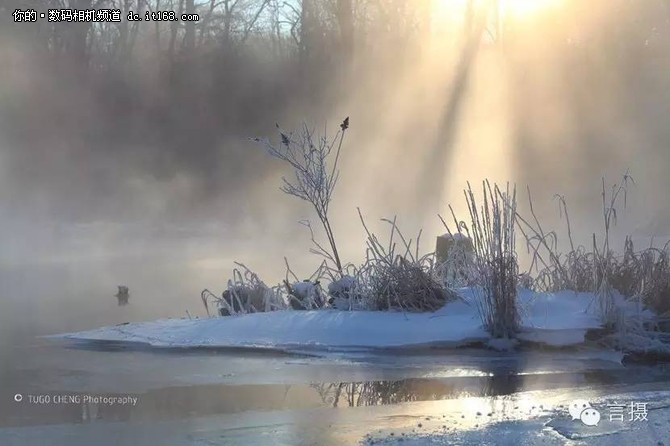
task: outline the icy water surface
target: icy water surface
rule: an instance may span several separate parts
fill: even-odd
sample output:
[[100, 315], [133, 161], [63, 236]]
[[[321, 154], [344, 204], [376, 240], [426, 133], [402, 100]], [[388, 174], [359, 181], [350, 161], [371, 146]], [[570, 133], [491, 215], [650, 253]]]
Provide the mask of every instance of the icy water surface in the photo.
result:
[[[13, 365], [3, 380], [0, 410], [0, 445], [155, 445], [267, 445], [426, 444], [498, 444], [500, 434], [518, 439], [508, 444], [600, 444], [613, 436], [630, 435], [640, 444], [662, 444], [670, 416], [670, 373], [666, 367], [622, 366], [616, 356], [587, 350], [576, 352], [553, 351], [507, 354], [470, 350], [381, 351], [331, 352], [323, 355], [221, 350], [153, 350], [110, 344], [60, 344], [37, 339], [13, 348]], [[617, 399], [619, 403], [646, 402], [649, 421], [612, 423], [608, 419], [591, 428], [569, 418], [566, 406], [576, 398], [586, 399], [605, 414], [607, 404]], [[128, 402], [104, 403], [112, 397], [125, 398]], [[42, 396], [42, 402], [31, 402], [29, 397]], [[14, 401], [17, 394], [23, 395], [22, 402]]]

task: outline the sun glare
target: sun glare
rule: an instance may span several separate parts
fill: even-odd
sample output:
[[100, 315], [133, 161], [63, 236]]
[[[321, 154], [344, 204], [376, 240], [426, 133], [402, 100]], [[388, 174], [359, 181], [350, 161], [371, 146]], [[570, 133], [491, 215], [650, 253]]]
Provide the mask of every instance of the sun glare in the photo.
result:
[[545, 12], [561, 3], [562, 0], [497, 0], [497, 2], [493, 0], [434, 0], [433, 6], [434, 8], [433, 13], [436, 20], [443, 23], [445, 22], [462, 21], [466, 17], [468, 6], [472, 1], [472, 7], [480, 12], [490, 7], [489, 11], [496, 7], [499, 9], [499, 13], [504, 17], [520, 19], [531, 19], [537, 14]]
[[561, 0], [500, 0], [500, 7], [502, 12], [517, 17], [528, 17], [534, 14], [546, 11], [548, 9], [556, 5]]

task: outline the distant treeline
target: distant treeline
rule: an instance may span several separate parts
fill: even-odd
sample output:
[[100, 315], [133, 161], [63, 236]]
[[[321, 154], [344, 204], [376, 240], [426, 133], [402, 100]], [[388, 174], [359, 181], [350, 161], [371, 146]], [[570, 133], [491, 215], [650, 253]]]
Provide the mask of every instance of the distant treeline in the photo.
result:
[[[310, 0], [294, 1], [272, 0], [9, 0], [0, 5], [0, 50], [5, 61], [0, 80], [11, 98], [11, 107], [2, 107], [6, 117], [4, 135], [37, 147], [40, 138], [83, 136], [88, 144], [134, 145], [133, 150], [150, 150], [148, 146], [161, 147], [161, 157], [150, 155], [152, 165], [173, 164], [168, 158], [183, 156], [198, 163], [197, 169], [211, 167], [215, 152], [207, 149], [229, 136], [254, 135], [280, 121], [298, 120], [331, 108], [370, 66], [386, 81], [400, 71], [405, 56], [414, 53], [430, 22], [429, 0]], [[53, 9], [119, 9], [121, 22], [52, 22], [38, 14]], [[146, 12], [173, 11], [177, 14], [197, 14], [200, 21], [127, 21], [130, 10], [143, 18]], [[18, 8], [38, 11], [36, 23], [13, 23], [13, 11]], [[14, 86], [30, 82], [26, 92]], [[58, 122], [58, 130], [47, 123]], [[203, 156], [191, 156], [198, 150]]]
[[[342, 118], [328, 116], [341, 100], [362, 84], [378, 89], [381, 96], [393, 88], [393, 79], [411, 64], [429, 35], [456, 41], [477, 29], [483, 7], [490, 8], [480, 40], [498, 45], [515, 60], [517, 47], [545, 45], [549, 60], [559, 47], [570, 55], [565, 77], [576, 77], [571, 71], [587, 72], [585, 63], [600, 68], [630, 71], [636, 82], [647, 83], [647, 79], [637, 80], [637, 73], [657, 63], [650, 53], [665, 59], [670, 52], [670, 5], [664, 0], [565, 0], [558, 2], [565, 13], [517, 23], [500, 8], [503, 2], [467, 0], [453, 3], [453, 19], [435, 23], [439, 0], [5, 0], [0, 7], [0, 56], [9, 63], [0, 63], [3, 104], [4, 137], [38, 146], [55, 136], [67, 139], [75, 135], [90, 143], [161, 148], [160, 158], [152, 151], [145, 161], [155, 166], [171, 165], [182, 156], [197, 170], [215, 167], [217, 152], [208, 150], [227, 136], [254, 135], [280, 121], [292, 126], [298, 118], [312, 117], [316, 121]], [[38, 13], [59, 9], [120, 9], [121, 22], [51, 22]], [[129, 11], [145, 17], [146, 12], [173, 11], [177, 14], [198, 14], [199, 21], [127, 21]], [[12, 13], [16, 9], [36, 9], [38, 16], [36, 23], [14, 23]], [[599, 79], [598, 70], [588, 70], [588, 75]]]

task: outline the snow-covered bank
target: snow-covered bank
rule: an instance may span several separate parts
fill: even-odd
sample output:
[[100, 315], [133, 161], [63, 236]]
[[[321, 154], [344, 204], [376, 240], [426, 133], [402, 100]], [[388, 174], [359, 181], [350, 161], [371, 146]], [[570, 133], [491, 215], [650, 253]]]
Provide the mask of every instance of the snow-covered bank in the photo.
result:
[[[382, 348], [430, 345], [458, 346], [478, 342], [491, 342], [482, 326], [475, 306], [476, 290], [467, 288], [459, 290], [462, 300], [452, 301], [434, 313], [418, 313], [320, 310], [316, 311], [282, 311], [203, 319], [170, 319], [100, 328], [88, 331], [62, 334], [53, 337], [85, 341], [102, 341], [140, 343], [160, 347], [233, 347], [285, 349], [307, 348], [316, 349]], [[548, 344], [554, 346], [567, 346], [583, 343], [587, 330], [599, 328], [600, 323], [592, 294], [567, 291], [543, 294], [522, 290], [519, 294], [518, 303], [522, 321], [520, 340]], [[503, 339], [489, 344], [499, 348], [505, 348]]]
[[393, 312], [319, 310], [311, 311], [281, 311], [204, 319], [172, 319], [110, 327], [56, 336], [79, 340], [135, 342], [164, 347], [241, 347], [290, 349], [304, 347], [322, 348], [396, 347], [436, 343], [452, 343], [457, 344], [485, 340], [487, 336], [472, 308], [466, 302], [454, 302], [433, 313], [414, 314]]

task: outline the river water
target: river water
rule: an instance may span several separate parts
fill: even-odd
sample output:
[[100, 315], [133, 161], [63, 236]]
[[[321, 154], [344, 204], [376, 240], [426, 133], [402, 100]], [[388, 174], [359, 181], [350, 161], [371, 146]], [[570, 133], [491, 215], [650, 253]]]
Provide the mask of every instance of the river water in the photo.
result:
[[[167, 249], [154, 258], [146, 255], [92, 258], [0, 267], [0, 446], [60, 445], [74, 446], [103, 445], [356, 445], [372, 442], [384, 444], [498, 444], [503, 433], [511, 444], [656, 444], [670, 438], [670, 394], [670, 373], [665, 366], [622, 365], [619, 356], [591, 350], [569, 351], [557, 350], [498, 353], [476, 350], [408, 350], [282, 353], [241, 350], [160, 350], [112, 344], [77, 344], [43, 339], [43, 335], [121, 323], [202, 313], [198, 296], [203, 287], [223, 288], [226, 276], [219, 266], [180, 260], [183, 249]], [[567, 417], [565, 407], [577, 397], [591, 401], [603, 409], [615, 398], [626, 403], [644, 400], [649, 406], [649, 422], [618, 426], [606, 423], [587, 429]], [[121, 283], [130, 286], [130, 305], [118, 307], [113, 294]], [[614, 431], [627, 436], [610, 443]]]
[[[650, 410], [670, 406], [670, 370], [663, 366], [621, 365], [615, 356], [591, 351], [523, 351], [512, 354], [469, 350], [362, 351], [302, 355], [223, 350], [155, 350], [111, 344], [73, 344], [34, 338], [13, 346], [3, 375], [0, 399], [0, 444], [7, 445], [143, 445], [164, 444], [197, 445], [335, 445], [398, 441], [419, 444], [471, 444], [480, 435], [490, 435], [505, 425], [527, 444], [571, 444], [579, 438], [579, 419], [569, 424], [566, 412], [567, 405], [576, 398], [600, 402], [603, 411], [611, 395], [624, 393], [625, 403], [645, 397]], [[666, 430], [667, 424], [653, 425], [668, 413], [650, 412], [650, 426]], [[600, 424], [600, 438], [606, 438], [615, 426]], [[553, 430], [546, 424], [561, 421]], [[431, 443], [441, 437], [445, 442]]]

